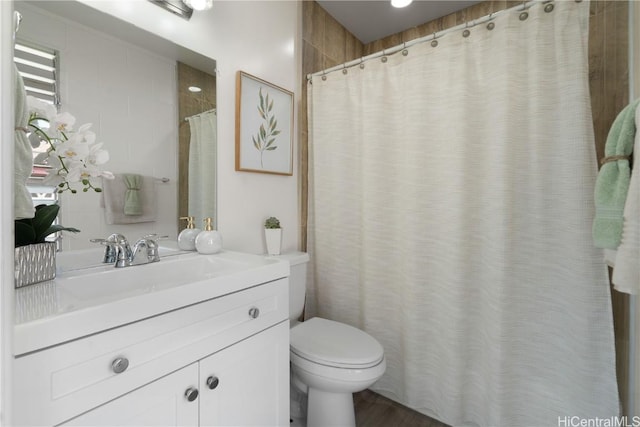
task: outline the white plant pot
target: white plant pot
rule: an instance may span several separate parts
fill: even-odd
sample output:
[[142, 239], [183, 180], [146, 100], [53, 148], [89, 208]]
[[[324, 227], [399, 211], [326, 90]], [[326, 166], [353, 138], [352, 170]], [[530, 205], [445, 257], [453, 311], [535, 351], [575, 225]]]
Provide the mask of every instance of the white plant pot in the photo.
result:
[[281, 249], [282, 233], [282, 229], [265, 229], [265, 237], [267, 249], [267, 253], [270, 255], [280, 255]]

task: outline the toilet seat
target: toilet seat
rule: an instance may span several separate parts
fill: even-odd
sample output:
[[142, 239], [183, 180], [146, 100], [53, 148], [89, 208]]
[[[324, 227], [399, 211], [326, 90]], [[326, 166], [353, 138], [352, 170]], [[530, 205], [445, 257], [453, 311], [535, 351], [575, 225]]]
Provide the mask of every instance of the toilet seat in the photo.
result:
[[364, 369], [379, 365], [384, 356], [383, 348], [378, 341], [363, 331], [345, 324], [325, 319], [315, 317], [297, 325], [290, 330], [290, 349], [293, 354], [314, 363], [331, 367], [351, 369]]

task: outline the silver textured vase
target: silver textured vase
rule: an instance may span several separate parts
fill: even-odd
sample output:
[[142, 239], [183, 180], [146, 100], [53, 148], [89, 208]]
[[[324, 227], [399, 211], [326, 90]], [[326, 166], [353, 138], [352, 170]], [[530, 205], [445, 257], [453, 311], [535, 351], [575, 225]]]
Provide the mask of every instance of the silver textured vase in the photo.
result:
[[15, 286], [16, 288], [40, 282], [54, 279], [56, 275], [56, 244], [52, 242], [41, 243], [28, 245], [15, 248]]

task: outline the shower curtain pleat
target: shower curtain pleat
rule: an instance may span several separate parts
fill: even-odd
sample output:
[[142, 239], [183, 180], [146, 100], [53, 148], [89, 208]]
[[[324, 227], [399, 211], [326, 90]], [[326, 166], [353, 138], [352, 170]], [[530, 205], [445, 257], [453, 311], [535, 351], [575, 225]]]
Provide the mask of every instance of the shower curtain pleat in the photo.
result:
[[216, 183], [216, 164], [217, 160], [216, 153], [217, 148], [216, 137], [216, 131], [217, 127], [216, 120], [217, 115], [215, 111], [208, 111], [203, 113], [187, 118], [190, 126], [189, 167], [189, 192], [188, 215], [195, 216], [196, 228], [203, 228], [203, 218], [210, 217], [215, 219]]
[[406, 56], [399, 54], [366, 62], [364, 67], [313, 78], [309, 85], [310, 179], [308, 250], [311, 255], [306, 316], [318, 315], [360, 327], [379, 340], [385, 348], [387, 372], [372, 389], [451, 425], [510, 426], [558, 425], [559, 417], [605, 418], [619, 414], [610, 293], [602, 253], [591, 245], [591, 226], [596, 165], [588, 83], [587, 51], [589, 2], [555, 2], [555, 9], [548, 14], [540, 4], [530, 7], [528, 19], [521, 21], [517, 10], [495, 17], [495, 30], [475, 26], [466, 39], [458, 31], [441, 37], [437, 48], [428, 43], [412, 46]]

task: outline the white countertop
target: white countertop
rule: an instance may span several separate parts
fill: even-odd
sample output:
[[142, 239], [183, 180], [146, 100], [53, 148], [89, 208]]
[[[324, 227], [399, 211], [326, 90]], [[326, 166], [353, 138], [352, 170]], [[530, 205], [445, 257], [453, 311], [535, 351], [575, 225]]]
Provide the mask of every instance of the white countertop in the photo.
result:
[[157, 263], [115, 269], [109, 265], [59, 272], [56, 279], [16, 289], [14, 340], [14, 354], [17, 356], [163, 313], [168, 311], [242, 290], [263, 283], [289, 276], [289, 263], [280, 259], [223, 250], [220, 254], [204, 255], [192, 252], [164, 257]]

